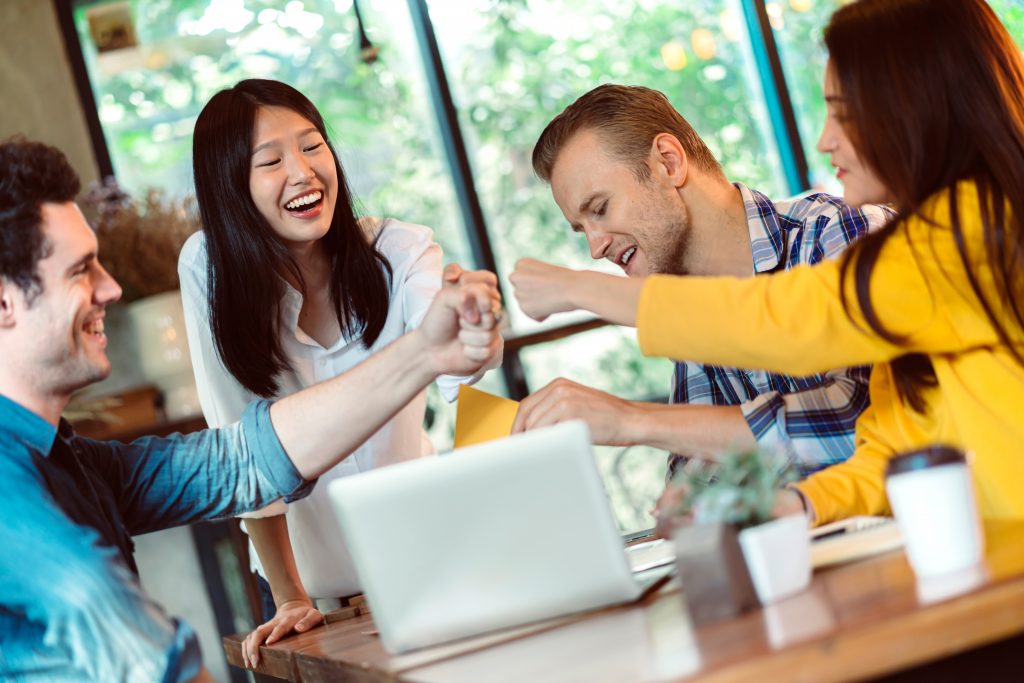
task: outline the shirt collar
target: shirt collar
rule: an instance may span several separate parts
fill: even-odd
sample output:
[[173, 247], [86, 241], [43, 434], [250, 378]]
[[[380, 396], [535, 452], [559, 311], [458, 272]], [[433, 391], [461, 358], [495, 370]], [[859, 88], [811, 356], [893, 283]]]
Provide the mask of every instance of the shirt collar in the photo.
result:
[[776, 206], [767, 196], [740, 183], [733, 183], [742, 195], [752, 249], [754, 273], [766, 273], [777, 269], [782, 261], [786, 244], [786, 237], [782, 231]]
[[40, 416], [0, 394], [0, 433], [5, 433], [12, 439], [45, 456], [51, 452], [58, 430]]
[[299, 317], [304, 301], [303, 295], [288, 282], [283, 280], [284, 288], [280, 311], [282, 330], [290, 332], [293, 338], [303, 345], [330, 352], [348, 345], [353, 342], [343, 330], [337, 341], [329, 349], [323, 349], [319, 343], [304, 332], [299, 326]]

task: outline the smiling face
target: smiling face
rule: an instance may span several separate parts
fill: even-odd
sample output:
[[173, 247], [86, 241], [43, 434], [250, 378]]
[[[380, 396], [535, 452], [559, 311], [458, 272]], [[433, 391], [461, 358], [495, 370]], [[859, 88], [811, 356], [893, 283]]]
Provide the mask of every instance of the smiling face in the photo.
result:
[[833, 67], [829, 64], [826, 70], [824, 91], [827, 107], [827, 117], [817, 147], [820, 152], [830, 155], [831, 164], [837, 169], [837, 179], [844, 185], [844, 200], [855, 207], [871, 203], [884, 203], [889, 201], [889, 192], [868, 165], [862, 161], [859, 154], [846, 131], [846, 102], [842, 94]]
[[17, 359], [22, 373], [31, 378], [37, 389], [52, 395], [65, 395], [106, 377], [111, 369], [106, 353], [107, 340], [104, 331], [105, 306], [120, 299], [121, 288], [97, 261], [97, 239], [75, 203], [58, 204], [44, 203], [41, 208], [43, 233], [50, 252], [37, 265], [42, 291], [31, 301], [14, 286], [10, 290], [19, 312], [14, 328], [24, 355]]
[[323, 137], [313, 124], [298, 113], [286, 108], [263, 106], [258, 111], [254, 130], [250, 174], [250, 191], [255, 205], [277, 235], [291, 247], [301, 249], [320, 239], [328, 232], [333, 218], [338, 186], [338, 175], [333, 154]]
[[555, 200], [574, 231], [585, 234], [593, 259], [606, 258], [617, 264], [630, 276], [644, 276], [657, 273], [681, 274], [691, 231], [685, 203], [674, 188], [657, 182], [653, 179], [638, 181], [631, 165], [608, 154], [598, 132], [582, 130], [571, 137], [559, 153], [551, 172], [551, 188]]

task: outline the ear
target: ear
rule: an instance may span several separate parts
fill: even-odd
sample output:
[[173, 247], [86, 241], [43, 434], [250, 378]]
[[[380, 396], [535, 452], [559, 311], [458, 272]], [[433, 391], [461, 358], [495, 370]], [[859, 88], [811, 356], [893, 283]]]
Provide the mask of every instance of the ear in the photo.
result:
[[655, 172], [663, 176], [673, 187], [680, 188], [685, 184], [688, 174], [688, 157], [682, 145], [676, 136], [669, 133], [659, 133], [652, 142], [651, 153], [651, 159]]
[[14, 328], [17, 305], [21, 300], [15, 297], [16, 287], [6, 279], [0, 278], [0, 329]]

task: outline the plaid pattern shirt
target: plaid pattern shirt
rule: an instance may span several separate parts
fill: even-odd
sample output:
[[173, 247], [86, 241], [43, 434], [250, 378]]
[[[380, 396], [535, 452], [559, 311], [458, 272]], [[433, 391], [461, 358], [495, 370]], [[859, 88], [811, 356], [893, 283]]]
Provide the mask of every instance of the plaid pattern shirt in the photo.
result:
[[[688, 362], [675, 363], [671, 403], [683, 403], [739, 406], [760, 446], [782, 451], [803, 476], [848, 458], [853, 450], [855, 421], [868, 404], [869, 366], [846, 368], [807, 377], [795, 377], [762, 371], [720, 367]], [[869, 205], [856, 210], [833, 196], [820, 193], [774, 202], [763, 194], [737, 183], [746, 208], [755, 275], [778, 272], [803, 264], [813, 264], [839, 255], [851, 242], [888, 221], [894, 214], [887, 208]], [[685, 454], [674, 454], [669, 457], [669, 480], [684, 463], [688, 472], [709, 480], [714, 468], [701, 460], [687, 458]]]

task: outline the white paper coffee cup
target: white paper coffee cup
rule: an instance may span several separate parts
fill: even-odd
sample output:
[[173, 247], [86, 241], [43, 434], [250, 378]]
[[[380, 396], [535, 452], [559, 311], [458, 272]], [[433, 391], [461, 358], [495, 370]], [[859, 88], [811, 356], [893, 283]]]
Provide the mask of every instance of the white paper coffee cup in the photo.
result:
[[971, 474], [964, 454], [957, 449], [945, 446], [935, 446], [891, 458], [886, 469], [886, 488], [891, 508], [901, 531], [910, 563], [919, 578], [941, 576], [977, 565], [983, 558], [983, 536], [977, 509]]

